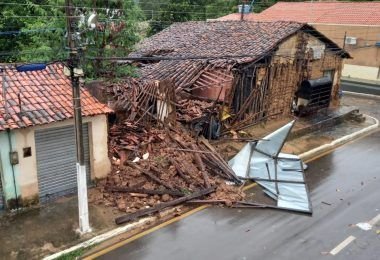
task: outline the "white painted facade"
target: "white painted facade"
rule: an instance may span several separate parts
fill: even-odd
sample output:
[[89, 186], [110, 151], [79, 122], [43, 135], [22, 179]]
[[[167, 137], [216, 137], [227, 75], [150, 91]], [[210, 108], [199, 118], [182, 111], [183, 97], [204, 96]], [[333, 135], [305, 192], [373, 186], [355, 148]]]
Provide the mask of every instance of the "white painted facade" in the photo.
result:
[[343, 70], [342, 72], [342, 76], [347, 77], [361, 79], [376, 81], [380, 81], [380, 67], [361, 66], [359, 65], [344, 64]]
[[[39, 192], [38, 186], [36, 150], [35, 135], [35, 131], [44, 129], [61, 127], [75, 124], [73, 119], [69, 119], [63, 121], [19, 129], [11, 130], [12, 138], [12, 150], [17, 152], [19, 160], [18, 164], [14, 165], [14, 173], [18, 196], [25, 200], [36, 198]], [[90, 117], [83, 117], [83, 123], [88, 123], [89, 129], [89, 145], [91, 172], [91, 179], [97, 179], [104, 178], [111, 171], [111, 164], [108, 157], [108, 133], [107, 116], [103, 114]], [[23, 148], [31, 147], [31, 156], [23, 158]], [[12, 193], [12, 189], [8, 189], [11, 194], [7, 194], [7, 188], [4, 195], [6, 200], [14, 198], [14, 194]], [[10, 180], [11, 178], [11, 173], [9, 172], [3, 172], [3, 179]], [[3, 163], [9, 163], [9, 160], [4, 158]], [[8, 154], [7, 150], [4, 154]], [[6, 181], [10, 185], [10, 181]]]

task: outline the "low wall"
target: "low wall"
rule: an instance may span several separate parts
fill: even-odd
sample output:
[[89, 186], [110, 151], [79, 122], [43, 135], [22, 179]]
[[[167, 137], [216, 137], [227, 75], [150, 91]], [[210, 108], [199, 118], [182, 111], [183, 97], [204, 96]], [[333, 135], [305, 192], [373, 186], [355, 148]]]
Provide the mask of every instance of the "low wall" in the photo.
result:
[[380, 67], [373, 67], [354, 65], [348, 64], [344, 64], [342, 72], [342, 76], [346, 77], [350, 77], [360, 79], [380, 81]]

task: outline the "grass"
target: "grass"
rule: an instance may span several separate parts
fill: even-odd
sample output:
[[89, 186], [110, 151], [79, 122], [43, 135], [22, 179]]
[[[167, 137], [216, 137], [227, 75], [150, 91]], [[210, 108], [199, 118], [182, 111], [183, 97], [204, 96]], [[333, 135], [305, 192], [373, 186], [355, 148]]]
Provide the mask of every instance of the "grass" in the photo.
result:
[[66, 254], [61, 255], [60, 257], [56, 258], [56, 260], [74, 260], [78, 259], [88, 251], [93, 248], [97, 245], [99, 244], [97, 243], [94, 244], [88, 247], [84, 248], [80, 248], [71, 252], [70, 252]]
[[69, 253], [61, 255], [60, 257], [56, 258], [56, 260], [72, 260], [79, 259], [77, 258], [81, 256], [89, 249], [81, 248], [79, 249], [78, 249]]

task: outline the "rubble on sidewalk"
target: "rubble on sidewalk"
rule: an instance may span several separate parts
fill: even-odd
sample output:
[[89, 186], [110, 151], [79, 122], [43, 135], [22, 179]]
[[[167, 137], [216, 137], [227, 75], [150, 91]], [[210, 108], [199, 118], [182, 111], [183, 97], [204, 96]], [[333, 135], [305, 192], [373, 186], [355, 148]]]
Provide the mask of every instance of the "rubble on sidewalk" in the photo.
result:
[[112, 172], [103, 180], [98, 185], [99, 194], [96, 201], [114, 207], [127, 214], [116, 219], [118, 225], [162, 210], [185, 202], [212, 203], [216, 202], [235, 207], [268, 207], [268, 205], [250, 203], [243, 200], [245, 196], [241, 185], [244, 179], [239, 171], [239, 178], [235, 173], [233, 169], [208, 141], [204, 136], [215, 139], [220, 133], [220, 120], [218, 112], [222, 107], [215, 101], [204, 101], [176, 95], [172, 81], [168, 80], [142, 83], [131, 79], [123, 84], [113, 86], [109, 89], [116, 101], [114, 105], [119, 112], [116, 124], [111, 127], [109, 137], [109, 152], [112, 159]]
[[[237, 186], [227, 185], [226, 181], [238, 183], [240, 182], [228, 165], [204, 138], [199, 138], [197, 143], [185, 129], [178, 127], [172, 130], [167, 128], [152, 127], [148, 130], [140, 124], [134, 124], [129, 121], [113, 126], [110, 130], [110, 155], [112, 159], [112, 171], [106, 179], [100, 181], [98, 188], [101, 195], [97, 198], [97, 202], [116, 207], [121, 211], [128, 213], [134, 213], [140, 210], [145, 210], [212, 187], [216, 190], [207, 197], [211, 199], [222, 199], [234, 201], [244, 199], [244, 194]], [[143, 156], [149, 154], [148, 159], [143, 159]], [[140, 158], [137, 162], [133, 162], [136, 158]]]

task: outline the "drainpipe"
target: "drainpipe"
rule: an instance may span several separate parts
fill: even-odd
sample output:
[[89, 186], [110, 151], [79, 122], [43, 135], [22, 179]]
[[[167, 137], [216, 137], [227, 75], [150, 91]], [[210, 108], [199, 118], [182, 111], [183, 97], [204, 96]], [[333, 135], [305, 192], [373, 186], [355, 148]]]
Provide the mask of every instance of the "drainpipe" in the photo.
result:
[[[15, 175], [14, 164], [11, 163], [12, 169], [12, 173], [13, 179], [14, 189], [16, 204], [16, 209], [20, 208], [19, 207], [19, 204], [17, 191], [16, 186], [16, 180]], [[11, 138], [10, 134], [10, 130], [8, 128], [7, 130], [8, 141], [10, 150], [11, 153], [13, 150]]]

